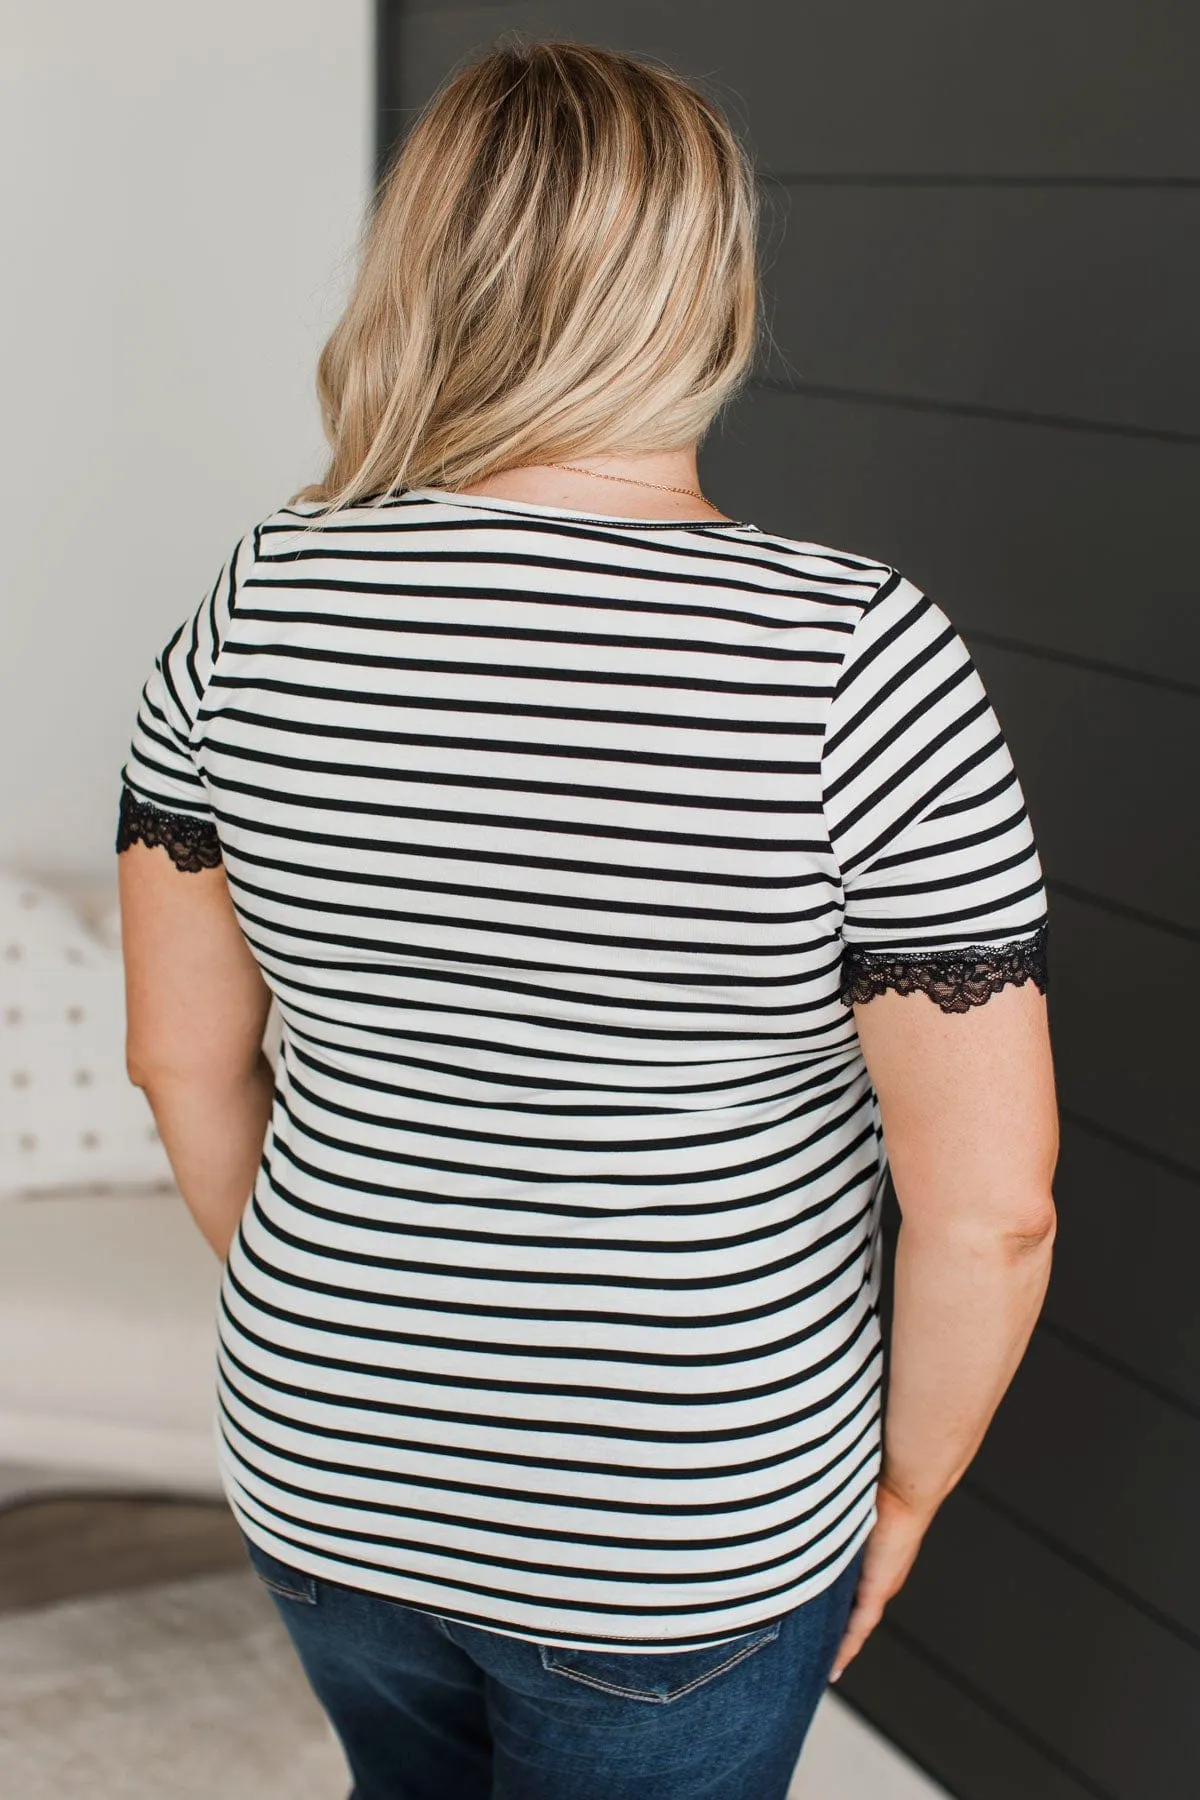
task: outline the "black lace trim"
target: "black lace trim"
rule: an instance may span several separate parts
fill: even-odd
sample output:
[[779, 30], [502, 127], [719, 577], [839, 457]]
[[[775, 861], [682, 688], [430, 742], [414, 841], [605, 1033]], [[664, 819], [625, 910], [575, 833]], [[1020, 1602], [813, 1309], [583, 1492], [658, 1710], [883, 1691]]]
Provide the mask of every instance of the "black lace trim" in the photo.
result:
[[1047, 929], [1045, 922], [1031, 938], [1014, 943], [912, 952], [874, 951], [847, 945], [843, 955], [840, 996], [844, 1004], [862, 1004], [890, 989], [905, 996], [920, 991], [946, 1012], [962, 1013], [982, 1004], [1008, 984], [1022, 985], [1030, 979], [1044, 995], [1048, 986]]
[[197, 872], [220, 865], [222, 857], [216, 826], [210, 821], [160, 808], [137, 797], [128, 786], [123, 785], [121, 795], [115, 848], [118, 854], [139, 841], [150, 847], [160, 846], [166, 849], [176, 868], [186, 872]]

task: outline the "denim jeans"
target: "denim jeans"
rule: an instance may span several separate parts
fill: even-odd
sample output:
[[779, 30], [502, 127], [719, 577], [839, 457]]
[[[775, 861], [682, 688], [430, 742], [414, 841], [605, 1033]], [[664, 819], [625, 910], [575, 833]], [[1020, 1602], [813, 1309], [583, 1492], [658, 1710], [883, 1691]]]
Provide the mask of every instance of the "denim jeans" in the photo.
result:
[[665, 1652], [572, 1650], [489, 1631], [301, 1573], [246, 1540], [250, 1561], [277, 1606], [312, 1687], [341, 1740], [354, 1783], [350, 1800], [783, 1800], [849, 1614], [862, 1551], [828, 1588], [801, 1606], [716, 1647]]

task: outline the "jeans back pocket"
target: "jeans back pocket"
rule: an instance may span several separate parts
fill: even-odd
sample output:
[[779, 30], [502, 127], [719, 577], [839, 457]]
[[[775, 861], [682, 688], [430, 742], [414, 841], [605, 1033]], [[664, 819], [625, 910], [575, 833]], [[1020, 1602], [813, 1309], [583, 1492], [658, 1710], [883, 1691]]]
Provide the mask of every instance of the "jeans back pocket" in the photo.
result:
[[714, 1646], [674, 1652], [594, 1651], [543, 1645], [539, 1647], [541, 1664], [547, 1671], [613, 1697], [653, 1704], [670, 1704], [721, 1676], [776, 1640], [782, 1625], [782, 1618]]
[[309, 1604], [317, 1604], [317, 1586], [315, 1578], [296, 1569], [264, 1549], [243, 1533], [243, 1540], [252, 1569], [263, 1585], [276, 1595], [293, 1601]]

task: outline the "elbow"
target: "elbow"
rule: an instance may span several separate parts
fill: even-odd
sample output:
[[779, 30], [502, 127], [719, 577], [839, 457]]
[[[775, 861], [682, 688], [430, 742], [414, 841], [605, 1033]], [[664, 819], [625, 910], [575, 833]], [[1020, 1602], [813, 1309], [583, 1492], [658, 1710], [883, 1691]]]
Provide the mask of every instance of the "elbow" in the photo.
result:
[[167, 1045], [148, 1039], [144, 1033], [137, 1038], [131, 1033], [126, 1037], [125, 1054], [126, 1075], [133, 1086], [147, 1090], [175, 1072], [183, 1058], [182, 1047], [177, 1044]]
[[129, 1081], [149, 1094], [158, 1089], [183, 1085], [210, 1090], [228, 1090], [257, 1077], [265, 1060], [261, 1049], [254, 1055], [227, 1053], [217, 1056], [206, 1050], [175, 1045], [158, 1053], [131, 1045], [127, 1046], [125, 1060], [126, 1071]]
[[1019, 1217], [1007, 1222], [1003, 1233], [1005, 1245], [1015, 1258], [1023, 1259], [1049, 1253], [1052, 1249], [1057, 1229], [1057, 1214], [1052, 1197], [1048, 1193], [1040, 1203], [1023, 1210]]
[[964, 1205], [960, 1194], [953, 1195], [947, 1204], [933, 1208], [906, 1206], [901, 1195], [902, 1233], [910, 1243], [938, 1253], [1012, 1264], [1040, 1261], [1050, 1254], [1057, 1230], [1057, 1214], [1049, 1192], [1044, 1195], [1001, 1196], [979, 1206]]
[[141, 1049], [131, 1044], [126, 1047], [125, 1067], [129, 1081], [136, 1087], [147, 1090], [176, 1075], [188, 1073], [187, 1068], [179, 1054], [166, 1056], [149, 1053], [144, 1045]]

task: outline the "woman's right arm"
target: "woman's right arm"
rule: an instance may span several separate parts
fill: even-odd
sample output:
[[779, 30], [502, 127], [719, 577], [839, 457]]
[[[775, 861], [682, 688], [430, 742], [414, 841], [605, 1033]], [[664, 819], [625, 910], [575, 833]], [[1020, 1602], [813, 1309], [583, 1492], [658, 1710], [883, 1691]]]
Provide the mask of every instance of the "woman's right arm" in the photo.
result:
[[1058, 1146], [1057, 1119], [1045, 997], [1030, 983], [1005, 987], [965, 1013], [944, 1012], [925, 995], [883, 992], [854, 1008], [861, 1046], [876, 1091], [902, 1222], [897, 1246], [889, 1379], [877, 1521], [868, 1540], [854, 1608], [832, 1670], [835, 1680], [866, 1639], [904, 1580], [937, 1507], [965, 1472], [1021, 1359], [1045, 1295], [1056, 1223], [1051, 1187]]

